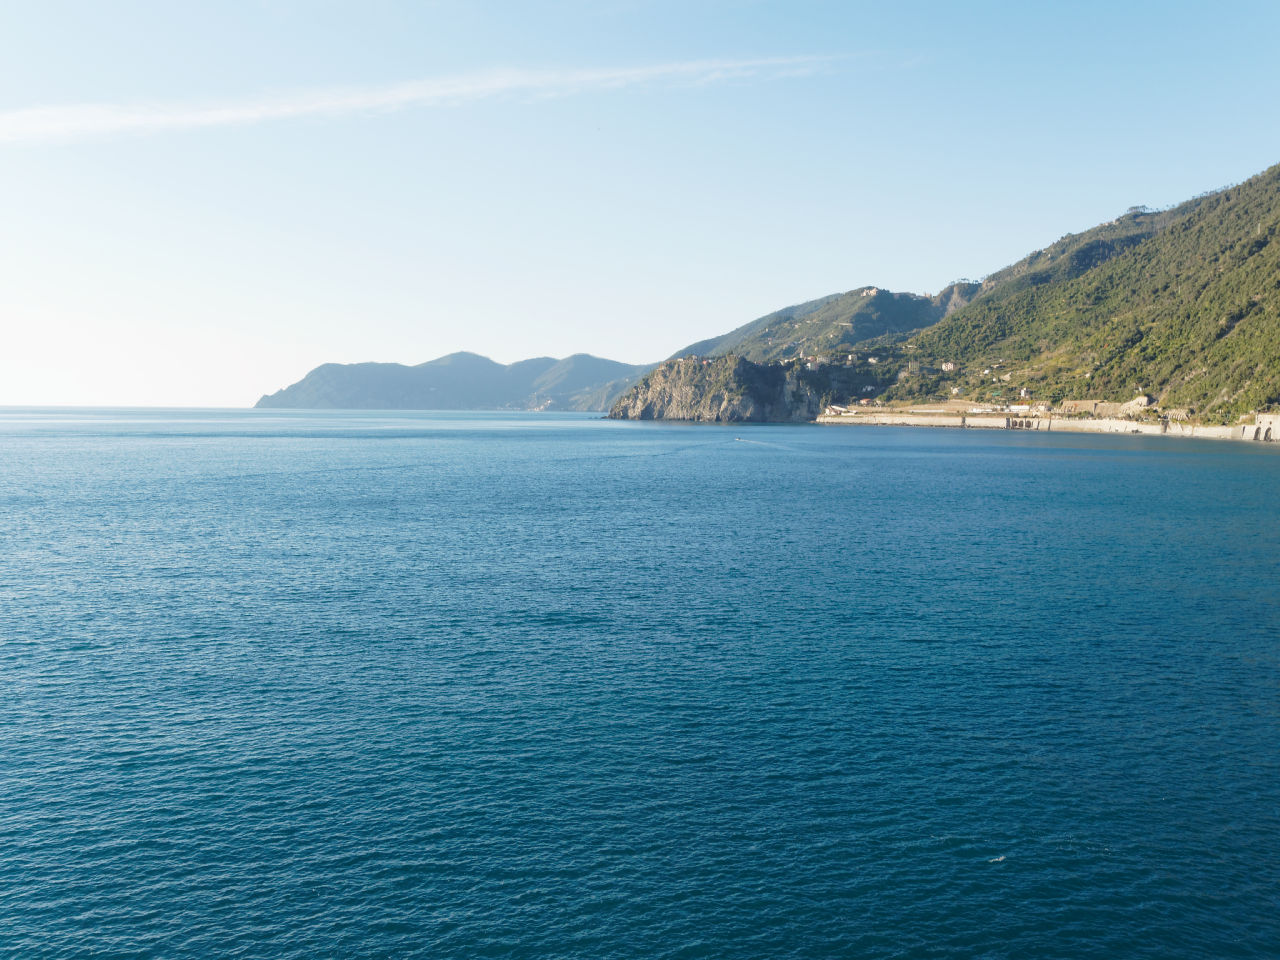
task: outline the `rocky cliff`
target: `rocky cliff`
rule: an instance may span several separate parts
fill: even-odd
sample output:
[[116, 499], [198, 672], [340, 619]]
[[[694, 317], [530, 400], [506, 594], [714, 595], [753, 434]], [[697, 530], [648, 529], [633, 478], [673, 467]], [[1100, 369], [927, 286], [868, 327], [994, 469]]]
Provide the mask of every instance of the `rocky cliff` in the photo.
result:
[[736, 356], [711, 358], [688, 357], [667, 361], [652, 371], [617, 400], [608, 414], [611, 419], [660, 419], [708, 422], [771, 422], [812, 420], [823, 410], [822, 386], [799, 364], [757, 364]]

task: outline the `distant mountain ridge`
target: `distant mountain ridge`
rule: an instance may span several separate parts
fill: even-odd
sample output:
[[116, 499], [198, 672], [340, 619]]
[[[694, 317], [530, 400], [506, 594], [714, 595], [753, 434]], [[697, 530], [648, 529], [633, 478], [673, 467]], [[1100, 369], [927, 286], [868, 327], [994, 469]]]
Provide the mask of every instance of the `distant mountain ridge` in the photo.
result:
[[308, 373], [302, 380], [270, 395], [264, 395], [255, 405], [260, 408], [333, 409], [532, 409], [607, 410], [614, 397], [652, 365], [631, 365], [580, 353], [563, 359], [540, 357], [504, 365], [474, 353], [459, 352], [413, 366], [391, 363], [324, 364]]

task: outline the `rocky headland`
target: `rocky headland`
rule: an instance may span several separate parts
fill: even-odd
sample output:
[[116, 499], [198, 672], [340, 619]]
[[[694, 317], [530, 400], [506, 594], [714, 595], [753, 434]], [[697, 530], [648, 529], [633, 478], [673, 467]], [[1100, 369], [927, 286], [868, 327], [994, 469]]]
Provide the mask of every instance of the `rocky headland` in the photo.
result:
[[758, 364], [736, 356], [708, 357], [690, 356], [667, 361], [649, 373], [615, 402], [609, 413], [611, 419], [676, 420], [707, 422], [780, 422], [813, 420], [822, 412], [827, 398], [805, 378], [800, 364]]

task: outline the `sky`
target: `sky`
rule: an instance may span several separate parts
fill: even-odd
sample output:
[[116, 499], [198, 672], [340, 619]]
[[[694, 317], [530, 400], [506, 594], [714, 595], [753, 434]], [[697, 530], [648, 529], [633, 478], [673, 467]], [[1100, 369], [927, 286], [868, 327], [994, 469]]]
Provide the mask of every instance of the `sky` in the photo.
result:
[[324, 362], [421, 362], [464, 349], [505, 361], [584, 352], [632, 363], [652, 362], [783, 306], [866, 285], [931, 294], [958, 278], [979, 278], [1064, 235], [1112, 218], [1133, 204], [1167, 206], [1280, 163], [1274, 44], [1280, 33], [1280, 3], [880, 3], [747, 0], [551, 0], [547, 2], [222, 0], [205, 3], [0, 1], [0, 405], [248, 406]]

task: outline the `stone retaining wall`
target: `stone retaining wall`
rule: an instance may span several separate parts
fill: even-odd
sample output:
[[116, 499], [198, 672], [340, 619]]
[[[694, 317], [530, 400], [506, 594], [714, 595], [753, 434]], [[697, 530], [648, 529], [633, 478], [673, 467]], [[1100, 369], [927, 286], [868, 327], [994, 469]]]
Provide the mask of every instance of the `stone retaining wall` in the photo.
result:
[[879, 412], [873, 413], [858, 412], [838, 415], [824, 415], [817, 418], [817, 423], [832, 424], [945, 427], [989, 429], [1021, 429], [1058, 432], [1145, 435], [1162, 435], [1192, 438], [1280, 441], [1280, 416], [1259, 415], [1257, 424], [1238, 426], [1208, 426], [1165, 421], [1138, 421], [1112, 418], [1074, 419], [995, 414], [944, 415]]

